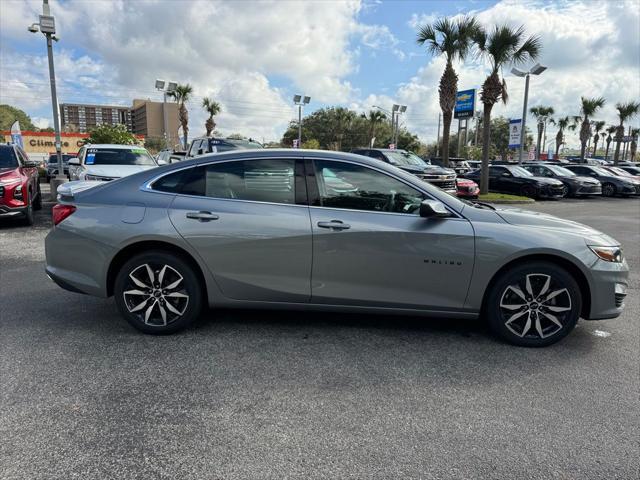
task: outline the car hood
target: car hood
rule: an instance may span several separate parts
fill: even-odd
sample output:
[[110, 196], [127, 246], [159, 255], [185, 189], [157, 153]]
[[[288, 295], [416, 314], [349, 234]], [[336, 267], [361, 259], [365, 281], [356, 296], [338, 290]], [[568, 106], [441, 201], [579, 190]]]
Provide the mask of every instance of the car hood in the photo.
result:
[[106, 177], [117, 178], [124, 177], [130, 175], [156, 167], [155, 165], [85, 165], [86, 170], [85, 173], [89, 175], [93, 175]]
[[561, 186], [562, 182], [559, 180], [551, 178], [534, 176], [532, 177], [525, 177], [536, 181], [536, 182], [541, 184], [550, 185]]
[[508, 223], [513, 225], [524, 226], [531, 226], [537, 229], [553, 230], [578, 236], [584, 238], [586, 243], [590, 245], [596, 244], [605, 245], [620, 245], [617, 241], [611, 237], [589, 226], [576, 222], [556, 217], [548, 214], [521, 209], [513, 209], [496, 209], [495, 213]]
[[5, 180], [5, 181], [12, 180], [17, 179], [15, 178], [20, 178], [18, 174], [16, 173], [16, 169], [14, 168], [0, 168], [0, 181]]
[[601, 182], [597, 180], [590, 177], [584, 176], [577, 176], [573, 177], [561, 177], [566, 180], [570, 181], [587, 185], [597, 185]]

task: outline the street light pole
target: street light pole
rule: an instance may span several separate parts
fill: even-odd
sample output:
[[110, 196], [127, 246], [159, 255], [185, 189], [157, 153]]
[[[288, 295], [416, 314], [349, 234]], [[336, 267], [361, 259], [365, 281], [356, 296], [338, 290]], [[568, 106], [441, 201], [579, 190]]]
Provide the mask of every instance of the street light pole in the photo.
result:
[[54, 17], [50, 15], [50, 8], [47, 0], [43, 0], [43, 14], [39, 16], [39, 22], [31, 25], [28, 30], [33, 33], [42, 32], [46, 38], [52, 104], [55, 139], [55, 146], [58, 166], [57, 170], [57, 174], [50, 183], [52, 200], [56, 200], [58, 186], [66, 182], [67, 178], [64, 175], [64, 168], [61, 149], [62, 145], [61, 140], [58, 105], [55, 76], [52, 42], [57, 41]]
[[302, 130], [302, 110], [303, 106], [309, 104], [310, 100], [310, 97], [297, 94], [293, 97], [294, 104], [298, 106], [298, 133], [297, 148], [301, 148]]
[[439, 157], [439, 153], [440, 135], [441, 117], [441, 113], [439, 113], [438, 116], [438, 123], [437, 134], [436, 153], [435, 157]]
[[526, 135], [526, 121], [527, 111], [528, 95], [530, 75], [539, 75], [548, 68], [537, 63], [528, 71], [522, 71], [515, 67], [510, 71], [515, 75], [521, 77], [525, 77], [525, 84], [524, 101], [520, 135], [519, 160], [520, 165], [523, 161], [523, 152]]

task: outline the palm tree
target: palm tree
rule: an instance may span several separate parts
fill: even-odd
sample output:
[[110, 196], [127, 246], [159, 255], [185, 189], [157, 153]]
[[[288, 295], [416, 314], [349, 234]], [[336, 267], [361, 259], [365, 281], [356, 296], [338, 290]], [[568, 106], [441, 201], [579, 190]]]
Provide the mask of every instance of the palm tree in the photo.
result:
[[597, 153], [597, 147], [600, 135], [600, 133], [604, 128], [607, 122], [603, 121], [596, 121], [593, 125], [593, 129], [594, 133], [593, 140], [594, 145], [593, 150], [593, 156], [595, 157]]
[[537, 120], [537, 127], [538, 131], [537, 144], [537, 159], [541, 159], [540, 158], [541, 147], [543, 134], [546, 127], [546, 122], [550, 120], [553, 121], [550, 117], [555, 113], [553, 107], [537, 106], [539, 107], [531, 107], [530, 112]]
[[639, 128], [636, 128], [632, 129], [631, 134], [632, 139], [630, 147], [630, 161], [634, 163], [637, 150], [637, 145], [638, 135], [640, 134], [640, 130]]
[[488, 190], [488, 169], [490, 142], [491, 109], [501, 99], [506, 105], [508, 98], [506, 80], [499, 78], [502, 67], [510, 64], [517, 65], [537, 58], [541, 49], [541, 42], [539, 36], [531, 36], [525, 39], [525, 31], [523, 26], [514, 29], [506, 25], [494, 27], [493, 31], [478, 30], [475, 36], [475, 42], [481, 54], [487, 58], [491, 65], [491, 72], [482, 85], [481, 98], [484, 107], [483, 114], [483, 138], [481, 184], [480, 194], [486, 194]]
[[220, 104], [212, 99], [205, 97], [202, 102], [202, 107], [208, 112], [209, 116], [205, 123], [206, 132], [206, 136], [209, 137], [211, 133], [215, 128], [216, 124], [213, 117], [221, 112], [221, 108]]
[[618, 110], [619, 124], [617, 127], [615, 138], [616, 142], [616, 146], [614, 156], [614, 164], [617, 165], [619, 161], [620, 148], [624, 134], [624, 122], [637, 114], [640, 109], [640, 103], [636, 102], [628, 102], [623, 104], [620, 103], [616, 104], [616, 109]]
[[561, 146], [564, 142], [564, 130], [570, 127], [571, 123], [571, 117], [566, 116], [557, 120], [558, 131], [556, 135], [556, 147], [555, 158], [559, 158], [559, 153]]
[[439, 101], [443, 116], [442, 156], [444, 167], [449, 166], [449, 148], [450, 128], [456, 100], [458, 77], [453, 67], [453, 61], [458, 60], [464, 60], [470, 51], [473, 39], [480, 27], [474, 17], [461, 17], [457, 21], [446, 18], [440, 18], [431, 25], [420, 26], [416, 41], [420, 45], [426, 45], [427, 50], [434, 56], [444, 56], [446, 61], [445, 69], [440, 79], [439, 88]]
[[369, 121], [369, 147], [373, 147], [375, 131], [376, 126], [386, 120], [386, 115], [382, 112], [378, 110], [371, 110], [366, 114], [361, 114], [361, 117]]
[[610, 145], [613, 139], [612, 134], [616, 133], [617, 127], [615, 126], [610, 126], [605, 129], [608, 134], [606, 138], [606, 143], [605, 160], [608, 160], [608, 152], [609, 154]]
[[601, 97], [597, 98], [591, 98], [581, 97], [581, 116], [575, 117], [576, 123], [581, 125], [579, 135], [581, 146], [581, 152], [580, 157], [582, 161], [584, 161], [586, 152], [587, 144], [591, 136], [591, 122], [590, 118], [605, 104], [605, 99]]
[[188, 111], [185, 105], [189, 100], [193, 91], [192, 85], [188, 84], [183, 85], [179, 85], [172, 91], [168, 93], [168, 96], [174, 99], [179, 105], [179, 121], [183, 130], [183, 147], [187, 149], [188, 133]]

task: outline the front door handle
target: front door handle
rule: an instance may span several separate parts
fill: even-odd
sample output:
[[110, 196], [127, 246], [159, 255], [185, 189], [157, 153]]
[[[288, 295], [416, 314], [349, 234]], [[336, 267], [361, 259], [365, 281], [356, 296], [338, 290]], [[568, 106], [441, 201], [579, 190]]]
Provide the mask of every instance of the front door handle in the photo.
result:
[[200, 221], [201, 222], [206, 222], [219, 219], [219, 216], [210, 212], [206, 211], [200, 211], [198, 212], [190, 212], [186, 213], [186, 217], [190, 219], [195, 219]]
[[328, 222], [319, 222], [317, 223], [318, 227], [322, 228], [326, 228], [334, 230], [345, 230], [350, 228], [350, 225], [346, 224], [339, 220], [332, 220]]

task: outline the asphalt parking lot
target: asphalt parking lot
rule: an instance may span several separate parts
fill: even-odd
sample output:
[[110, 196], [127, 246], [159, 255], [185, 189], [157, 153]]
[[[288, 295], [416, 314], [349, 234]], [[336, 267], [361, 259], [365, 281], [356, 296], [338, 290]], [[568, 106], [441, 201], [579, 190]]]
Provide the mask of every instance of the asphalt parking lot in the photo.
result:
[[496, 341], [479, 322], [336, 314], [235, 311], [208, 312], [189, 331], [173, 336], [155, 337], [138, 334], [118, 315], [114, 302], [64, 292], [45, 277], [43, 240], [50, 227], [48, 207], [37, 213], [35, 228], [22, 227], [8, 220], [0, 224], [0, 479], [140, 478], [223, 479], [302, 478], [453, 478], [638, 479], [640, 416], [640, 199], [590, 199], [538, 203], [527, 207], [591, 225], [622, 241], [632, 271], [626, 312], [616, 320], [579, 323], [575, 331], [561, 343], [545, 349], [520, 349]]

